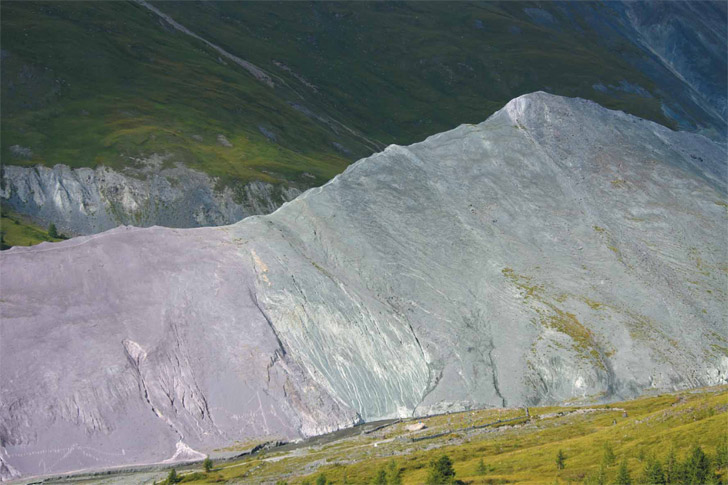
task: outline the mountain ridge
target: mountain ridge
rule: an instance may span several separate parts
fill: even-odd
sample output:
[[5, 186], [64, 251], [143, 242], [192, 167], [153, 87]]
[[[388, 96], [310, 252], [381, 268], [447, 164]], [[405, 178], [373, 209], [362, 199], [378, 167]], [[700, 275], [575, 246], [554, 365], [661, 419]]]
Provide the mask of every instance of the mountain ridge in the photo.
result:
[[[480, 125], [464, 125], [408, 147], [392, 146], [353, 165], [322, 187], [311, 189], [268, 216], [253, 216], [231, 226], [198, 229], [120, 228], [102, 234], [3, 252], [2, 311], [2, 423], [3, 461], [25, 475], [164, 459], [174, 455], [180, 441], [199, 453], [238, 440], [267, 437], [290, 439], [331, 431], [361, 421], [467, 409], [576, 401], [599, 402], [638, 395], [647, 389], [673, 389], [725, 383], [728, 372], [728, 336], [725, 331], [725, 148], [699, 135], [682, 133], [582, 100], [537, 93], [517, 98]], [[101, 448], [125, 454], [103, 455]]]
[[[76, 235], [105, 230], [119, 224], [192, 226], [232, 223], [247, 215], [266, 212], [288, 199], [281, 194], [322, 184], [353, 162], [391, 143], [408, 144], [466, 121], [478, 122], [520, 94], [542, 90], [589, 99], [681, 130], [700, 131], [725, 140], [725, 48], [725, 12], [721, 4], [597, 3], [471, 3], [454, 10], [441, 3], [349, 4], [235, 4], [228, 2], [136, 2], [96, 5], [93, 9], [70, 3], [10, 2], [3, 5], [2, 159], [7, 171], [2, 171], [3, 202], [41, 225], [55, 224], [62, 232]], [[199, 196], [178, 202], [207, 217], [192, 218], [153, 209], [166, 201], [164, 194], [152, 193], [136, 201], [142, 209], [128, 211], [111, 197], [98, 217], [46, 201], [40, 209], [31, 199], [13, 196], [31, 184], [36, 166], [63, 165], [70, 169], [102, 167], [130, 193], [140, 184], [193, 184]], [[224, 192], [242, 193], [251, 182], [270, 184], [269, 199], [257, 209], [248, 205], [231, 209]], [[41, 199], [49, 193], [63, 198], [66, 182], [73, 186], [73, 176], [55, 183], [42, 177], [31, 195]], [[139, 173], [141, 161], [164, 157], [163, 168], [187, 175], [151, 178]], [[102, 196], [93, 182], [81, 192], [73, 191], [72, 207], [81, 207]], [[261, 73], [275, 81], [273, 87], [254, 76]], [[210, 179], [200, 186], [201, 173]]]

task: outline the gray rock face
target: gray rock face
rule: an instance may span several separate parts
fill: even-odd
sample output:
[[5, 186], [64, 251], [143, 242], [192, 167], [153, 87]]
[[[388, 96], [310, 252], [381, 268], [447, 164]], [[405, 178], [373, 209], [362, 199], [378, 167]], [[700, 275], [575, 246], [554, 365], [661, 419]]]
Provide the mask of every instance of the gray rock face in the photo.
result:
[[293, 438], [327, 432], [358, 421], [356, 413], [328, 394], [296, 361], [288, 358], [255, 295], [255, 273], [249, 258], [244, 258], [226, 231], [210, 228], [190, 230], [119, 228], [96, 236], [73, 239], [62, 245], [38, 247], [35, 252], [10, 251], [3, 259], [2, 355], [0, 435], [8, 463], [24, 475], [137, 463], [150, 463], [172, 458], [201, 458], [199, 450], [210, 450], [218, 445], [257, 438]]
[[[642, 1], [609, 2], [604, 4], [581, 2], [561, 3], [558, 8], [569, 17], [580, 17], [591, 26], [609, 49], [626, 42], [640, 50], [642, 55], [623, 55], [624, 60], [649, 77], [656, 84], [658, 95], [664, 93], [662, 109], [665, 115], [675, 121], [681, 130], [700, 132], [723, 143], [726, 141], [726, 123], [728, 119], [728, 104], [726, 98], [726, 70], [728, 66], [728, 51], [725, 47], [725, 39], [728, 34], [726, 19], [728, 13], [726, 3], [709, 1], [665, 2], [646, 0]], [[638, 89], [632, 91], [642, 97], [645, 93]]]
[[256, 437], [295, 437], [321, 433], [364, 420], [484, 406], [516, 406], [576, 399], [607, 400], [632, 397], [644, 391], [726, 383], [728, 370], [726, 311], [726, 148], [699, 135], [682, 133], [583, 101], [536, 93], [515, 99], [481, 125], [465, 125], [408, 147], [393, 146], [355, 164], [323, 187], [311, 189], [270, 215], [250, 217], [233, 226], [187, 230], [121, 228], [98, 235], [2, 252], [0, 418], [3, 468], [27, 475], [196, 456], [219, 446]]
[[725, 139], [725, 128], [728, 117], [728, 101], [725, 88], [725, 71], [728, 64], [728, 52], [725, 47], [728, 9], [725, 3], [705, 1], [664, 3], [653, 1], [645, 2], [627, 2], [623, 3], [630, 24], [637, 34], [636, 43], [643, 46], [656, 56], [680, 79], [684, 82], [695, 102], [722, 122], [720, 135]]
[[3, 165], [0, 197], [4, 203], [44, 224], [52, 222], [61, 230], [74, 234], [91, 234], [108, 230], [124, 223], [140, 226], [163, 225], [173, 227], [194, 227], [230, 224], [250, 215], [271, 213], [283, 203], [294, 198], [302, 192], [296, 185], [275, 185], [255, 180], [235, 191], [229, 187], [217, 188], [215, 179], [179, 164], [173, 168], [162, 168], [164, 157], [156, 156], [143, 161], [141, 170], [127, 168], [123, 174], [107, 167], [73, 169], [65, 165], [28, 167]]

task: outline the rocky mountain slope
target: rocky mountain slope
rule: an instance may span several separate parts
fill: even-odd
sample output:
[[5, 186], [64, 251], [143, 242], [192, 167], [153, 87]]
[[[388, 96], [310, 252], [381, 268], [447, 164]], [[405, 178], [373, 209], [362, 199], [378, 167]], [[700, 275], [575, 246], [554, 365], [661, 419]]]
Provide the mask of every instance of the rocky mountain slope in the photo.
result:
[[193, 458], [236, 440], [294, 438], [330, 431], [359, 421], [487, 406], [516, 406], [567, 401], [606, 401], [634, 396], [648, 389], [671, 389], [727, 383], [728, 335], [726, 324], [727, 242], [726, 149], [702, 136], [680, 132], [581, 100], [537, 93], [517, 98], [480, 125], [464, 125], [408, 147], [394, 146], [356, 163], [322, 187], [309, 190], [270, 215], [250, 217], [232, 226], [200, 229], [120, 228], [98, 235], [6, 251], [0, 257], [3, 273], [0, 306], [0, 443], [4, 477]]
[[[136, 2], [88, 4], [69, 2], [5, 2], [2, 6], [1, 94], [3, 109], [0, 150], [3, 165], [0, 200], [46, 227], [50, 221], [69, 234], [94, 233], [121, 224], [187, 226], [231, 223], [246, 215], [266, 212], [288, 200], [290, 192], [323, 184], [355, 160], [393, 143], [407, 144], [465, 122], [479, 122], [516, 96], [538, 90], [585, 98], [672, 127], [724, 138], [726, 127], [726, 5], [719, 2], [540, 2], [466, 3], [454, 9], [447, 2], [381, 3]], [[133, 203], [121, 203], [103, 186], [107, 180], [122, 194], [133, 194]], [[166, 171], [147, 174], [145, 161], [161, 158]], [[193, 191], [191, 196], [171, 195], [175, 184]]]
[[4, 203], [40, 221], [51, 221], [71, 234], [93, 234], [114, 228], [121, 224], [141, 226], [163, 225], [169, 227], [193, 227], [225, 224], [252, 215], [269, 213], [301, 193], [309, 184], [303, 183], [276, 184], [255, 180], [239, 185], [219, 187], [215, 180], [203, 172], [190, 169], [182, 164], [167, 168], [162, 167], [166, 157], [154, 156], [139, 162], [141, 167], [137, 169], [127, 168], [122, 173], [106, 167], [72, 169], [64, 165], [27, 167], [5, 166], [0, 181], [0, 196]]

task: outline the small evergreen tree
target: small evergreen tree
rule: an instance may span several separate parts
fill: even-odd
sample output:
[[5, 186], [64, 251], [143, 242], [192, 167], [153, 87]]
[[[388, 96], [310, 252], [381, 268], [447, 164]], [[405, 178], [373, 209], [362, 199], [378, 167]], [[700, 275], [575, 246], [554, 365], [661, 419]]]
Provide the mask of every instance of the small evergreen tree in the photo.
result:
[[667, 483], [665, 479], [665, 474], [661, 463], [658, 459], [650, 458], [648, 462], [645, 467], [644, 476], [644, 483], [651, 485], [664, 485]]
[[181, 480], [180, 479], [177, 474], [176, 469], [172, 468], [174, 469], [171, 469], [167, 477], [166, 482], [169, 485], [177, 483]]
[[605, 442], [604, 445], [603, 457], [602, 462], [608, 467], [614, 465], [616, 461], [616, 457], [610, 442]]
[[564, 454], [563, 450], [559, 449], [556, 458], [556, 463], [557, 469], [561, 470], [565, 468], [566, 455]]
[[664, 472], [665, 474], [666, 483], [671, 484], [679, 482], [679, 471], [680, 465], [677, 459], [674, 446], [672, 446], [666, 460]]
[[626, 458], [621, 462], [615, 482], [614, 481], [615, 485], [632, 485], [632, 481], [627, 465]]
[[375, 475], [372, 480], [371, 483], [373, 485], [387, 485], [387, 477], [386, 472], [384, 468], [381, 468]]
[[327, 485], [327, 480], [325, 474], [324, 475], [323, 473], [319, 475], [316, 480], [316, 485]]
[[451, 459], [446, 455], [444, 455], [439, 458], [431, 460], [428, 476], [426, 483], [428, 485], [447, 485], [455, 483], [455, 472], [453, 468]]
[[482, 458], [481, 458], [476, 468], [476, 474], [480, 475], [484, 475], [487, 473], [487, 469]]
[[712, 467], [709, 459], [700, 446], [695, 445], [692, 450], [692, 451], [685, 464], [685, 478], [687, 483], [696, 485], [705, 483], [710, 475], [712, 475]]
[[716, 461], [715, 459], [716, 468], [721, 469], [728, 469], [728, 434], [724, 434], [716, 449]]
[[387, 465], [386, 470], [386, 475], [387, 485], [402, 485], [402, 479], [401, 477], [402, 471], [397, 465], [396, 461], [392, 458]]
[[213, 463], [209, 456], [207, 456], [203, 462], [203, 468], [206, 473], [210, 473], [213, 467]]
[[54, 238], [59, 238], [59, 233], [58, 235], [57, 229], [54, 223], [50, 223], [48, 229], [48, 233], [49, 237]]

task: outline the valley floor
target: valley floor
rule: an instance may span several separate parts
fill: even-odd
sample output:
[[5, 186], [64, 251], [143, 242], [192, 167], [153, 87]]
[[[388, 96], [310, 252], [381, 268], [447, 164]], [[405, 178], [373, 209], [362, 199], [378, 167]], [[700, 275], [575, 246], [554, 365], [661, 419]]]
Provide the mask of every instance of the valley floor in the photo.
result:
[[[446, 455], [452, 460], [457, 479], [469, 484], [502, 483], [598, 483], [600, 467], [607, 484], [614, 482], [624, 462], [634, 483], [644, 483], [645, 468], [656, 459], [661, 461], [665, 469], [671, 451], [680, 463], [686, 461], [696, 446], [700, 446], [710, 460], [717, 480], [727, 480], [728, 472], [717, 456], [728, 452], [728, 385], [646, 397], [608, 405], [544, 407], [524, 409], [490, 409], [435, 416], [418, 420], [383, 422], [375, 426], [370, 424], [327, 437], [310, 440], [300, 445], [287, 445], [266, 450], [235, 461], [217, 461], [210, 473], [201, 472], [200, 464], [176, 469], [182, 483], [254, 483], [319, 484], [323, 474], [327, 483], [369, 484], [380, 470], [390, 467], [400, 470], [401, 482], [405, 484], [426, 483], [431, 460]], [[138, 474], [130, 474], [102, 479], [103, 483], [149, 483], [165, 480], [168, 469]], [[565, 458], [563, 470], [557, 467], [556, 457], [561, 450]], [[424, 423], [424, 429], [411, 431], [414, 424]]]

